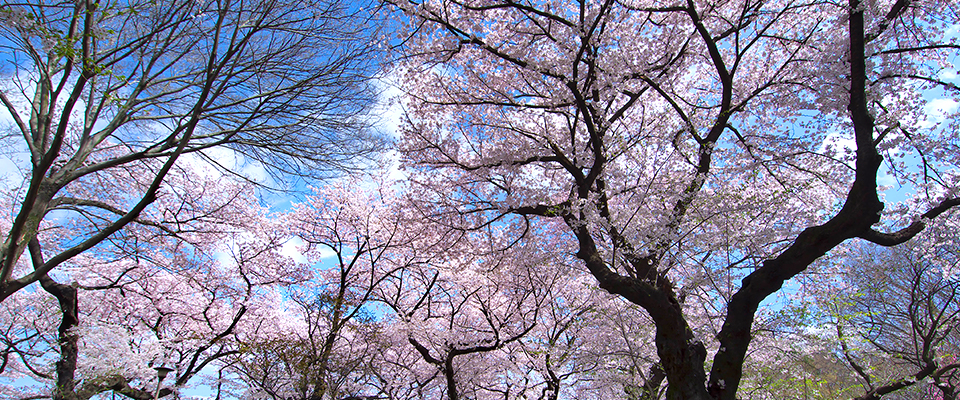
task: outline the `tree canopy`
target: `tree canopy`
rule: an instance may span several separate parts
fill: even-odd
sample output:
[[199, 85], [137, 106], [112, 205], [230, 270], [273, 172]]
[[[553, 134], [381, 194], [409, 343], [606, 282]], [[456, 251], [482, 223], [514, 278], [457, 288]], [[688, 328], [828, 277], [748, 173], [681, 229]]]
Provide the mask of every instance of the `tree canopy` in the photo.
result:
[[[10, 398], [90, 399], [110, 393], [136, 399], [171, 396], [194, 385], [224, 399], [802, 399], [957, 398], [960, 387], [958, 286], [960, 159], [956, 65], [960, 15], [953, 1], [872, 0], [826, 1], [609, 0], [569, 2], [510, 0], [387, 1], [372, 9], [338, 2], [163, 2], [141, 3], [27, 3], [2, 5], [3, 46], [13, 50], [1, 99], [11, 117], [9, 128], [27, 158], [3, 203], [8, 212], [0, 289], [0, 377], [30, 379], [40, 385], [3, 388]], [[258, 194], [258, 185], [222, 155], [261, 165], [277, 177], [325, 178], [286, 207], [272, 208]], [[384, 107], [374, 107], [373, 77], [396, 86], [397, 138], [392, 148], [370, 125]], [[399, 171], [365, 160], [385, 148], [398, 157]], [[159, 383], [152, 367], [172, 366], [174, 379]], [[380, 36], [389, 20], [395, 37]]]

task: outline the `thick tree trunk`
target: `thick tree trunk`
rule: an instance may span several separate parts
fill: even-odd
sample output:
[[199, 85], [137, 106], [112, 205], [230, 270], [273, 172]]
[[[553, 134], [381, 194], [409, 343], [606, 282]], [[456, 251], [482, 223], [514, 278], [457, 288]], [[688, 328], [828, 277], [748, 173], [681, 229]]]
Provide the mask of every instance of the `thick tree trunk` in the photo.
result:
[[444, 361], [443, 374], [445, 378], [448, 397], [449, 400], [459, 400], [459, 394], [455, 377], [455, 373], [453, 365], [453, 354], [448, 354]]
[[53, 394], [53, 400], [82, 400], [77, 396], [75, 375], [78, 355], [78, 337], [71, 330], [79, 324], [78, 311], [78, 303], [77, 288], [72, 286], [58, 283], [45, 274], [39, 281], [44, 290], [56, 297], [59, 303], [62, 317], [61, 323], [58, 328], [58, 339], [60, 347], [60, 356], [56, 364], [56, 384]]
[[666, 396], [668, 400], [707, 400], [711, 399], [706, 389], [706, 374], [704, 368], [706, 350], [701, 340], [696, 337], [686, 321], [678, 301], [674, 295], [671, 285], [664, 276], [659, 278], [657, 287], [645, 280], [620, 275], [610, 269], [604, 261], [589, 231], [583, 226], [577, 226], [576, 231], [580, 249], [577, 254], [598, 281], [600, 288], [617, 295], [645, 309], [654, 321], [656, 329], [655, 341], [660, 362], [669, 384]]
[[[57, 299], [60, 307], [61, 315], [61, 322], [58, 328], [58, 340], [60, 347], [60, 356], [56, 364], [56, 384], [52, 396], [54, 400], [81, 400], [77, 394], [75, 377], [78, 354], [78, 338], [72, 331], [79, 323], [79, 313], [77, 287], [61, 284], [55, 281], [46, 274], [38, 278], [42, 288]], [[28, 245], [32, 263], [35, 267], [43, 265], [42, 251], [38, 240], [34, 237]]]

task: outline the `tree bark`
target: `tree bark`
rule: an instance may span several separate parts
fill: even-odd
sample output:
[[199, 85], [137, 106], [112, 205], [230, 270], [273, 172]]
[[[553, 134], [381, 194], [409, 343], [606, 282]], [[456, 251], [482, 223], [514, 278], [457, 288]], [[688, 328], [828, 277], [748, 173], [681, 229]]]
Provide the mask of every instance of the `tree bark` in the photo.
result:
[[[77, 289], [75, 286], [60, 284], [45, 274], [38, 279], [42, 288], [57, 299], [60, 307], [61, 315], [61, 322], [58, 328], [58, 337], [60, 357], [56, 363], [56, 385], [53, 392], [53, 400], [81, 400], [76, 393], [76, 381], [75, 377], [78, 354], [78, 338], [72, 330], [79, 324], [79, 313]], [[35, 237], [28, 245], [34, 265], [43, 265], [39, 241]]]

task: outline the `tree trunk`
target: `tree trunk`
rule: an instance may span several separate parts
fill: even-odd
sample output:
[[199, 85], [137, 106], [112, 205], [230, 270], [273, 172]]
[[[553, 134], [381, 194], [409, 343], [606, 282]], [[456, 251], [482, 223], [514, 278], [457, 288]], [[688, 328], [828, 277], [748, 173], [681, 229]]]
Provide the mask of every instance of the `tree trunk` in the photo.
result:
[[[60, 284], [45, 274], [38, 279], [42, 288], [57, 299], [61, 310], [61, 322], [58, 328], [58, 340], [60, 347], [60, 356], [56, 364], [56, 383], [53, 393], [53, 400], [80, 400], [76, 392], [76, 383], [75, 376], [78, 354], [78, 338], [71, 330], [79, 324], [79, 317], [77, 288], [73, 286]], [[34, 237], [28, 245], [32, 263], [36, 267], [43, 265], [42, 251], [38, 240]]]
[[77, 288], [72, 286], [58, 283], [45, 274], [39, 281], [44, 290], [56, 297], [60, 306], [62, 319], [58, 329], [58, 339], [60, 347], [60, 356], [56, 364], [56, 384], [53, 394], [53, 400], [80, 400], [76, 393], [76, 383], [75, 376], [78, 354], [78, 337], [71, 330], [79, 324], [78, 312], [78, 303]]

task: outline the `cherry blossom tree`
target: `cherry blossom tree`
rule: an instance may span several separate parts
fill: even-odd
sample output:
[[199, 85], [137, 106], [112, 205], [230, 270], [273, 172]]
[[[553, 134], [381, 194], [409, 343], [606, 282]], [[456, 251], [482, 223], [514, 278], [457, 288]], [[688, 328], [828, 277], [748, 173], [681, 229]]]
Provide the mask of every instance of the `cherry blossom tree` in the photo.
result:
[[506, 268], [493, 273], [482, 273], [464, 263], [417, 270], [405, 269], [383, 289], [383, 301], [395, 310], [397, 320], [392, 324], [421, 357], [415, 362], [430, 365], [420, 370], [433, 371], [423, 380], [427, 397], [441, 397], [453, 400], [464, 398], [487, 398], [484, 392], [504, 393], [512, 380], [500, 380], [506, 375], [511, 377], [504, 348], [514, 345], [528, 334], [536, 326], [543, 296], [541, 282], [522, 272]]
[[[0, 100], [23, 156], [22, 179], [12, 182], [15, 198], [0, 257], [0, 302], [70, 259], [113, 237], [157, 200], [171, 168], [187, 153], [230, 171], [229, 158], [264, 166], [275, 175], [322, 176], [350, 167], [379, 148], [383, 141], [370, 131], [363, 115], [373, 100], [368, 78], [375, 72], [369, 36], [377, 33], [362, 22], [372, 22], [367, 12], [338, 0], [308, 2], [268, 1], [247, 2], [215, 1], [138, 1], [106, 3], [91, 1], [78, 2], [5, 2], [0, 9], [0, 45], [8, 56]], [[86, 222], [74, 235], [62, 238], [61, 249], [44, 257], [42, 264], [31, 266], [22, 256], [48, 223], [70, 219]], [[216, 157], [216, 149], [227, 149], [228, 158]]]
[[957, 375], [958, 325], [960, 314], [956, 299], [958, 293], [957, 269], [959, 260], [956, 244], [956, 224], [953, 220], [935, 224], [903, 246], [890, 249], [866, 245], [856, 247], [841, 261], [844, 265], [829, 291], [822, 291], [813, 306], [820, 309], [823, 315], [813, 320], [830, 331], [822, 333], [828, 354], [834, 354], [833, 362], [855, 379], [850, 392], [858, 399], [876, 399], [899, 390], [909, 390], [915, 397], [935, 392], [943, 399], [956, 398], [959, 381]]
[[[179, 222], [175, 231], [160, 224], [144, 224], [92, 252], [83, 253], [65, 263], [56, 275], [44, 275], [40, 282], [44, 291], [19, 291], [3, 304], [6, 348], [2, 354], [10, 362], [4, 376], [27, 376], [50, 387], [36, 398], [85, 399], [110, 391], [134, 399], [152, 399], [155, 395], [168, 396], [200, 374], [204, 368], [218, 366], [224, 360], [239, 353], [248, 337], [269, 337], [284, 325], [280, 288], [305, 280], [310, 273], [279, 252], [289, 233], [261, 207], [250, 183], [234, 182], [216, 174], [200, 179], [195, 171], [176, 168], [167, 179], [178, 191], [161, 191], [157, 203], [165, 206], [160, 216], [148, 210], [141, 217], [141, 223], [165, 216]], [[157, 392], [155, 367], [163, 365], [174, 368], [173, 380]], [[28, 250], [35, 264], [42, 264], [44, 250], [35, 239]], [[41, 237], [70, 234], [62, 231], [70, 226], [46, 228]]]
[[316, 189], [304, 202], [296, 204], [290, 212], [281, 217], [290, 233], [303, 245], [298, 248], [306, 263], [315, 269], [311, 279], [286, 290], [285, 295], [293, 309], [287, 311], [299, 320], [276, 337], [267, 338], [252, 336], [247, 350], [230, 367], [270, 399], [338, 399], [348, 395], [360, 395], [376, 385], [367, 382], [374, 378], [370, 361], [380, 349], [378, 339], [380, 322], [371, 309], [378, 287], [404, 265], [404, 252], [401, 247], [410, 242], [409, 231], [402, 229], [402, 212], [393, 206], [399, 199], [387, 182], [377, 186], [352, 176]]
[[[653, 322], [657, 360], [667, 379], [667, 399], [736, 399], [761, 303], [841, 245], [857, 239], [888, 247], [903, 244], [960, 203], [956, 121], [949, 112], [936, 119], [925, 113], [925, 95], [957, 97], [956, 85], [947, 80], [958, 46], [947, 32], [958, 21], [956, 5], [948, 2], [869, 1], [827, 2], [604, 1], [600, 2], [496, 1], [390, 1], [409, 16], [409, 29], [402, 45], [408, 58], [402, 65], [407, 112], [400, 148], [412, 193], [428, 219], [467, 233], [498, 226], [505, 244], [571, 251], [604, 289], [640, 307]], [[885, 208], [878, 179], [887, 177], [915, 196], [912, 201]]]

